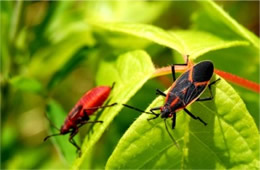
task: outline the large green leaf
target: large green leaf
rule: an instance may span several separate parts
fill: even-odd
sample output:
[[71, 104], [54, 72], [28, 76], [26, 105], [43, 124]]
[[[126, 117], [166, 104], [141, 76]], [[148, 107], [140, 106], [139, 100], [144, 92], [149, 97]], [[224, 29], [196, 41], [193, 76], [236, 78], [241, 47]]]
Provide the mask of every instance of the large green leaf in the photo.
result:
[[185, 45], [188, 53], [190, 57], [194, 59], [202, 55], [211, 51], [228, 48], [236, 46], [247, 46], [250, 44], [246, 41], [236, 40], [226, 40], [204, 31], [192, 30], [177, 30], [170, 32], [172, 33], [184, 42]]
[[[215, 97], [213, 101], [201, 102], [195, 102], [187, 109], [208, 123], [206, 127], [198, 121], [190, 118], [185, 112], [181, 111], [177, 113], [176, 127], [172, 132], [172, 134], [179, 144], [181, 149], [177, 148], [170, 139], [165, 129], [163, 120], [160, 118], [148, 122], [147, 119], [152, 115], [143, 114], [136, 120], [123, 136], [107, 163], [106, 168], [109, 169], [196, 169], [257, 169], [259, 165], [259, 136], [256, 124], [248, 112], [243, 102], [230, 85], [225, 82], [222, 78], [213, 89]], [[149, 107], [161, 106], [164, 100], [162, 97], [158, 97]]]
[[157, 43], [164, 46], [174, 49], [181, 54], [187, 54], [185, 45], [181, 39], [173, 34], [170, 34], [166, 31], [158, 27], [153, 26], [151, 25], [143, 24], [123, 23], [95, 23], [96, 26], [112, 31], [130, 34], [141, 38], [144, 38]]
[[197, 21], [200, 21], [196, 24], [199, 30], [200, 29], [216, 32], [217, 35], [222, 32], [222, 35], [224, 35], [227, 37], [235, 36], [240, 37], [247, 40], [252, 43], [252, 45], [258, 49], [259, 49], [259, 38], [240, 24], [236, 21], [230, 16], [219, 6], [214, 2], [210, 0], [207, 0], [203, 1], [198, 1], [202, 6], [205, 10], [205, 13], [203, 13], [203, 16], [200, 16]]
[[[152, 63], [148, 54], [143, 51], [133, 51], [122, 55], [115, 61], [108, 61], [101, 63], [99, 71], [97, 75], [97, 83], [101, 85], [107, 84], [111, 85], [114, 81], [116, 84], [111, 95], [111, 99], [109, 103], [119, 102], [120, 103], [125, 103], [135, 94], [137, 90], [141, 88], [144, 83], [151, 77], [154, 71], [154, 67]], [[101, 124], [95, 124], [93, 127], [93, 133], [86, 136], [84, 142], [82, 146], [82, 156], [76, 160], [72, 168], [75, 169], [79, 169], [81, 165], [88, 156], [94, 144], [99, 140], [101, 136], [108, 127], [120, 110], [123, 106], [120, 104], [116, 106], [111, 108], [106, 108], [102, 115], [97, 119], [105, 121]]]
[[195, 58], [206, 53], [210, 51], [236, 46], [249, 45], [248, 41], [236, 40], [226, 40], [209, 33], [201, 31], [189, 30], [176, 30], [169, 32], [163, 30], [157, 27], [150, 25], [141, 24], [123, 23], [100, 23], [98, 24], [94, 24], [100, 27], [106, 29], [110, 31], [125, 33], [149, 40], [164, 46], [166, 46], [175, 50], [181, 54], [188, 54], [191, 58]]

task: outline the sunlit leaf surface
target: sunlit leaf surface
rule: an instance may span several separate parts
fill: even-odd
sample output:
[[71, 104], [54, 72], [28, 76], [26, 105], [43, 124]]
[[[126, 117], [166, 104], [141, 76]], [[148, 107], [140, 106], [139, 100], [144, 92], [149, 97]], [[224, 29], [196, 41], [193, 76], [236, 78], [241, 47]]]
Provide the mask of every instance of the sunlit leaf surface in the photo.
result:
[[[1, 127], [1, 169], [8, 169], [94, 169], [133, 168], [160, 169], [259, 169], [258, 147], [259, 105], [259, 94], [245, 89], [243, 85], [227, 84], [224, 79], [214, 87], [215, 100], [202, 103], [193, 103], [188, 109], [208, 122], [207, 128], [181, 111], [178, 114], [176, 129], [172, 133], [180, 145], [179, 151], [170, 139], [160, 118], [147, 122], [148, 115], [143, 115], [137, 119], [139, 113], [127, 108], [122, 109], [122, 102], [144, 109], [156, 98], [155, 88], [168, 89], [172, 82], [170, 75], [166, 75], [165, 68], [170, 65], [184, 62], [183, 56], [188, 55], [193, 64], [203, 60], [212, 60], [215, 68], [254, 82], [259, 84], [259, 3], [255, 1], [222, 1], [204, 0], [202, 1], [9, 1], [1, 1], [0, 13], [1, 29], [0, 43]], [[42, 141], [48, 135], [58, 133], [69, 111], [85, 92], [98, 85], [110, 85], [116, 83], [107, 103], [118, 102], [117, 107], [101, 109], [91, 116], [91, 120], [103, 120], [104, 124], [90, 124], [82, 127], [75, 137], [83, 152], [82, 157], [78, 157], [75, 147], [68, 142], [69, 135], [52, 137], [47, 142]], [[158, 97], [150, 107], [162, 105], [164, 99]], [[47, 123], [45, 112], [58, 129]], [[207, 90], [203, 96], [209, 96]]]
[[94, 24], [100, 27], [111, 31], [124, 33], [132, 35], [149, 40], [164, 46], [171, 48], [175, 50], [181, 54], [190, 55], [191, 58], [195, 58], [204, 54], [211, 51], [220, 49], [229, 48], [235, 46], [245, 46], [250, 44], [246, 41], [238, 40], [226, 40], [209, 33], [201, 31], [191, 30], [185, 31], [187, 30], [172, 30], [171, 32], [167, 32], [157, 27], [149, 25], [142, 24], [122, 23], [104, 23], [100, 24]]
[[144, 38], [157, 43], [161, 45], [169, 47], [176, 50], [177, 51], [181, 54], [186, 54], [187, 52], [185, 48], [185, 43], [184, 45], [183, 40], [173, 34], [172, 35], [170, 34], [166, 31], [160, 28], [151, 25], [141, 24], [121, 23], [94, 23], [96, 26], [113, 31], [125, 33], [133, 35], [139, 37]]
[[[167, 133], [161, 118], [148, 122], [147, 119], [151, 116], [143, 113], [132, 125], [121, 139], [113, 154], [111, 156], [106, 167], [108, 169], [152, 169], [160, 168], [167, 169], [192, 169], [196, 168], [211, 169], [228, 169], [233, 168], [238, 169], [242, 169], [246, 168], [257, 169], [259, 162], [259, 139], [258, 130], [252, 118], [248, 112], [243, 102], [229, 84], [222, 80], [214, 88], [215, 99], [212, 101], [194, 103], [191, 107], [187, 107], [191, 112], [200, 117], [208, 123], [208, 126], [204, 126], [198, 121], [192, 119], [184, 112], [177, 112], [176, 128], [171, 132], [180, 145], [180, 150], [176, 147], [170, 139]], [[163, 105], [163, 97], [158, 97], [148, 108]]]

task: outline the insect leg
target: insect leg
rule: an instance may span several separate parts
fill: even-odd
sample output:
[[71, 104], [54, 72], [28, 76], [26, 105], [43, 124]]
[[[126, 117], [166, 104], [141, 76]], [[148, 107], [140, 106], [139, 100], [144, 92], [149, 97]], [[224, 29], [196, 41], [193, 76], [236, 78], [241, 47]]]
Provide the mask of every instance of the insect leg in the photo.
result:
[[175, 66], [174, 64], [171, 68], [172, 72], [172, 77], [174, 82], [176, 80], [175, 73]]
[[79, 126], [77, 127], [79, 128], [84, 125], [88, 123], [103, 123], [103, 121], [95, 120], [97, 121], [89, 121], [88, 120], [80, 122]]
[[103, 123], [103, 121], [97, 121], [99, 120], [93, 121], [89, 121], [90, 118], [89, 117], [86, 110], [87, 109], [83, 110], [84, 116], [83, 120], [81, 117], [80, 119], [82, 120], [79, 120], [80, 124], [80, 126], [78, 128], [87, 123]]
[[207, 124], [207, 123], [203, 121], [200, 117], [195, 116], [189, 111], [185, 108], [184, 107], [184, 111], [190, 116], [194, 119], [198, 120], [206, 126]]
[[115, 82], [113, 82], [111, 87], [111, 91], [114, 87], [115, 85]]
[[94, 107], [90, 107], [83, 110], [85, 111], [86, 110], [94, 110], [102, 108], [111, 107], [117, 105], [117, 103], [113, 103], [113, 104], [101, 106]]
[[81, 153], [81, 148], [78, 146], [73, 138], [78, 132], [78, 128], [75, 128], [71, 133], [69, 138], [69, 142], [74, 145], [77, 149], [78, 154], [79, 154], [80, 157]]
[[79, 117], [80, 120], [78, 120], [79, 122], [88, 121], [90, 119], [87, 113], [86, 109], [84, 109], [83, 112], [84, 113], [84, 117]]
[[171, 66], [172, 73], [173, 81], [177, 80], [176, 79], [175, 74], [175, 66], [187, 66], [188, 64], [189, 58], [188, 60], [189, 56], [188, 54], [186, 58], [186, 63], [184, 64], [175, 64]]
[[203, 98], [199, 98], [195, 101], [205, 101], [212, 100], [214, 97], [212, 93], [212, 91], [211, 86], [215, 84], [216, 82], [220, 80], [220, 78], [210, 83], [208, 86], [210, 94], [210, 97]]
[[[81, 105], [77, 107], [73, 110], [72, 115], [76, 115], [74, 114], [78, 112], [82, 109], [82, 105]], [[51, 137], [54, 136], [65, 135], [60, 133], [59, 133], [57, 134], [53, 134], [45, 137], [44, 140], [45, 141]], [[46, 118], [47, 118], [53, 127], [55, 127], [59, 132], [60, 130], [60, 129], [56, 127], [54, 123], [49, 119], [46, 113], [45, 114]]]
[[154, 110], [160, 110], [160, 107], [158, 107], [150, 109], [150, 112], [147, 112], [138, 108], [125, 104], [122, 105], [124, 106], [137, 111], [140, 112], [148, 114], [151, 114], [155, 116], [155, 117], [147, 119], [149, 120], [157, 118], [160, 114], [154, 112]]
[[[82, 105], [78, 105], [80, 106], [75, 107], [72, 112], [71, 114], [73, 118], [73, 115], [75, 115], [79, 112], [80, 112], [83, 106]], [[45, 111], [45, 115], [46, 117], [49, 121], [52, 126], [59, 131], [61, 130], [57, 127], [56, 126], [48, 117]], [[49, 110], [49, 107], [47, 107], [47, 110]]]
[[172, 119], [172, 129], [174, 129], [176, 124], [176, 113], [175, 112], [171, 114], [173, 115]]
[[153, 114], [154, 113], [148, 112], [147, 112], [138, 108], [125, 104], [121, 104], [124, 106], [137, 111], [143, 113], [149, 114]]
[[159, 110], [162, 108], [160, 107], [154, 107], [156, 108], [151, 108], [149, 113], [148, 111], [147, 114], [153, 114], [154, 116], [154, 117], [147, 119], [149, 121], [153, 119], [154, 119], [158, 118], [160, 114], [154, 112], [155, 110]]
[[160, 90], [158, 89], [156, 89], [156, 95], [160, 95], [166, 97], [166, 94]]
[[64, 134], [58, 133], [57, 134], [53, 134], [45, 137], [44, 140], [45, 141], [51, 137], [54, 136], [59, 136]]
[[218, 78], [218, 79], [214, 81], [209, 84], [209, 87], [213, 85], [219, 81], [220, 81], [220, 78]]

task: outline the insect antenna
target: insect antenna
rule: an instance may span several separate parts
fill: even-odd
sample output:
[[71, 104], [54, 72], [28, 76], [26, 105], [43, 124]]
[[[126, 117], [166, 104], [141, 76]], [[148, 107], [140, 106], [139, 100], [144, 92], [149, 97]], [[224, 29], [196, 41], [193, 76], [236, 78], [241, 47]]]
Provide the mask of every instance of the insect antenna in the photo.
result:
[[171, 134], [168, 128], [166, 121], [166, 119], [164, 119], [164, 121], [167, 132], [169, 135], [171, 139], [178, 149], [180, 149], [179, 145], [178, 144]]
[[113, 82], [111, 87], [111, 91], [114, 87], [115, 85], [115, 82]]
[[45, 137], [44, 140], [45, 141], [51, 137], [54, 136], [58, 136], [63, 134], [57, 133], [59, 134], [53, 134]]
[[147, 112], [138, 108], [125, 104], [121, 104], [124, 106], [137, 111], [140, 112], [149, 114], [153, 114], [151, 112]]
[[47, 120], [49, 121], [50, 125], [59, 131], [61, 130], [49, 119], [49, 118], [46, 113], [45, 111], [45, 114], [44, 114]]

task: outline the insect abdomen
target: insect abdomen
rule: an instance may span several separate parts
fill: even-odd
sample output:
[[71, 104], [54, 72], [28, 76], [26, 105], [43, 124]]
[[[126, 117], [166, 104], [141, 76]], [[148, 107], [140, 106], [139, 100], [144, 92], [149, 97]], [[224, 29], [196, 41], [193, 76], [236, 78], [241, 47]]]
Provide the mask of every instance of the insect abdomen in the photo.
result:
[[[86, 94], [87, 95], [83, 97], [80, 102], [83, 104], [83, 109], [86, 109], [96, 107], [102, 106], [102, 105], [106, 100], [108, 97], [110, 93], [111, 88], [107, 86], [100, 86], [93, 89]], [[87, 114], [90, 115], [96, 111], [98, 109], [90, 109], [92, 110], [87, 110]]]

